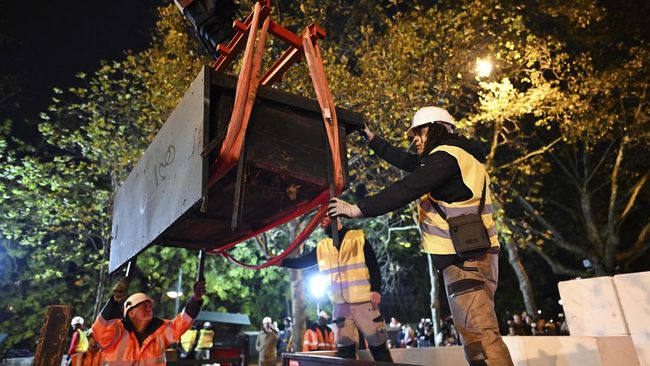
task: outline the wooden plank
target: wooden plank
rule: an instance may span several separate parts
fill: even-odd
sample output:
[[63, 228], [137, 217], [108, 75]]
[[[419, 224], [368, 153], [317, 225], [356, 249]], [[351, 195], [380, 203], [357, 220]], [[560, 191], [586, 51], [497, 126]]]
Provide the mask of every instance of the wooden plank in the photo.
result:
[[72, 305], [49, 305], [46, 309], [44, 323], [41, 329], [33, 364], [35, 366], [60, 366], [66, 345], [68, 328], [72, 317]]

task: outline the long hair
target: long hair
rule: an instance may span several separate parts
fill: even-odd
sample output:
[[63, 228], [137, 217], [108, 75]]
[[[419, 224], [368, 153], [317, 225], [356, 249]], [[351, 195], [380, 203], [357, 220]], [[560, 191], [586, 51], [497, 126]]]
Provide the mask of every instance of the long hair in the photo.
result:
[[429, 154], [439, 143], [453, 135], [453, 134], [449, 132], [445, 126], [438, 123], [433, 123], [428, 125], [427, 140], [425, 144], [423, 153], [423, 157]]

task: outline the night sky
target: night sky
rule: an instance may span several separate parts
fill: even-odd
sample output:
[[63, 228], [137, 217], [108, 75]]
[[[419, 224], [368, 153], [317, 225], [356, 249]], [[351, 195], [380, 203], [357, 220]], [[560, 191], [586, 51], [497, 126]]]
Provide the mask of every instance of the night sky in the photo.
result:
[[169, 2], [161, 0], [22, 0], [0, 0], [0, 76], [13, 78], [13, 86], [19, 86], [18, 94], [10, 101], [19, 103], [19, 107], [11, 107], [7, 113], [13, 120], [18, 133], [24, 137], [34, 137], [34, 127], [28, 127], [23, 124], [24, 119], [35, 121], [39, 113], [46, 110], [52, 96], [52, 88], [57, 87], [65, 89], [76, 84], [75, 74], [81, 71], [91, 73], [97, 69], [101, 60], [119, 60], [127, 50], [139, 51], [145, 49], [150, 41], [150, 30], [154, 27], [155, 7]]

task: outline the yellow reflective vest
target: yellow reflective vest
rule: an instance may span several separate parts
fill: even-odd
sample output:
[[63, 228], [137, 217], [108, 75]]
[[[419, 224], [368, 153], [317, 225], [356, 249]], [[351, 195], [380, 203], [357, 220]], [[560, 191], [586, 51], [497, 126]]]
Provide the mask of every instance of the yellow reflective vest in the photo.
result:
[[184, 352], [188, 352], [192, 350], [196, 341], [198, 331], [194, 329], [190, 329], [183, 333], [183, 334], [180, 339], [181, 348]]
[[199, 339], [197, 345], [197, 349], [200, 348], [212, 348], [213, 344], [214, 331], [213, 330], [205, 329], [201, 329], [199, 335]]
[[79, 338], [78, 337], [78, 342], [76, 348], [76, 353], [82, 353], [87, 351], [89, 345], [87, 337], [86, 332], [80, 329], [75, 330], [78, 334]]
[[455, 254], [449, 231], [449, 225], [438, 213], [431, 202], [436, 202], [448, 217], [453, 217], [468, 214], [476, 214], [478, 212], [484, 181], [486, 185], [485, 196], [485, 206], [481, 216], [488, 233], [493, 248], [499, 248], [497, 232], [493, 216], [494, 209], [492, 204], [490, 188], [490, 180], [485, 166], [469, 153], [459, 147], [446, 145], [442, 145], [433, 149], [431, 153], [442, 151], [448, 153], [457, 160], [464, 184], [472, 191], [472, 197], [466, 201], [449, 203], [435, 199], [429, 194], [422, 196], [418, 202], [418, 209], [419, 219], [423, 240], [423, 251], [431, 254], [444, 255]]
[[335, 247], [331, 238], [327, 238], [320, 241], [317, 246], [317, 256], [319, 271], [324, 274], [328, 275], [329, 281], [328, 294], [332, 303], [336, 304], [365, 302], [370, 301], [370, 278], [368, 269], [365, 263], [364, 246], [365, 240], [363, 231], [359, 230], [350, 230], [346, 234], [341, 243], [340, 250]]

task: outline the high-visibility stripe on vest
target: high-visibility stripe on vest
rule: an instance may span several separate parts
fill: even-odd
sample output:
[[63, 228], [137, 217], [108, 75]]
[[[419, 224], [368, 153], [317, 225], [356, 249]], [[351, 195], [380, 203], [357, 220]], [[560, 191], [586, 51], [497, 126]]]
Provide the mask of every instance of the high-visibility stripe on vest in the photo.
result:
[[446, 145], [442, 145], [433, 149], [431, 153], [443, 151], [454, 157], [458, 162], [463, 182], [472, 191], [472, 197], [466, 201], [449, 203], [435, 199], [429, 194], [422, 196], [418, 202], [418, 212], [423, 241], [423, 252], [441, 255], [455, 254], [449, 231], [449, 225], [438, 213], [431, 202], [436, 202], [448, 217], [453, 217], [465, 214], [477, 214], [484, 184], [486, 184], [485, 197], [485, 206], [481, 216], [488, 233], [493, 248], [500, 246], [493, 216], [494, 209], [492, 203], [490, 187], [490, 180], [485, 166], [469, 153], [459, 147]]
[[80, 329], [75, 330], [78, 334], [78, 342], [76, 348], [76, 353], [82, 353], [87, 351], [88, 347], [88, 340], [86, 334], [86, 332]]
[[199, 340], [197, 346], [197, 348], [212, 348], [213, 345], [213, 341], [214, 333], [212, 330], [201, 329], [200, 331]]
[[317, 256], [319, 271], [324, 274], [327, 274], [329, 279], [328, 294], [332, 303], [336, 304], [365, 302], [370, 301], [370, 278], [368, 269], [365, 263], [364, 246], [365, 241], [363, 231], [359, 230], [350, 230], [346, 234], [341, 243], [340, 250], [335, 247], [331, 238], [327, 238], [320, 241], [317, 246]]

